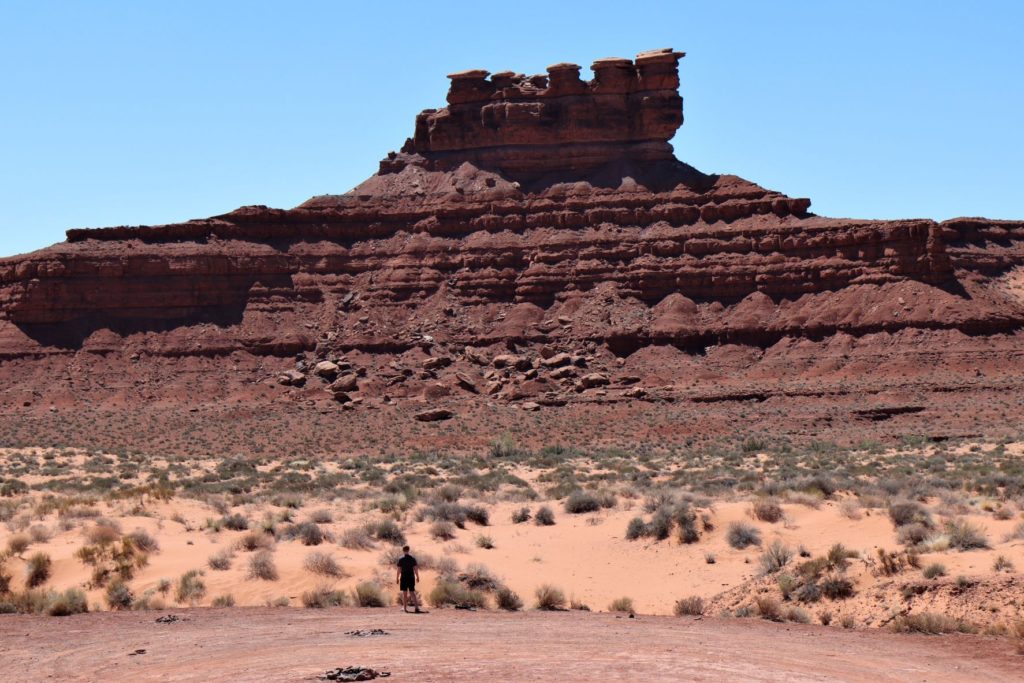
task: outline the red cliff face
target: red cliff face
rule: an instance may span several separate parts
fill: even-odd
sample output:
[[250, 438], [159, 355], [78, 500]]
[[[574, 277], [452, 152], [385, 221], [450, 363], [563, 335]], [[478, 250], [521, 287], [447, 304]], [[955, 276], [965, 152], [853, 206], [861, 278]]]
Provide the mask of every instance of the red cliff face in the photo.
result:
[[[797, 423], [752, 417], [752, 424], [776, 431], [860, 429], [856, 411], [876, 402], [894, 431], [923, 431], [936, 412], [915, 408], [1022, 386], [1024, 372], [1012, 359], [1024, 351], [1024, 223], [981, 219], [876, 221], [824, 218], [808, 213], [810, 201], [773, 192], [737, 177], [706, 175], [675, 159], [668, 141], [683, 121], [677, 67], [681, 53], [663, 50], [593, 63], [594, 79], [584, 82], [576, 65], [554, 64], [545, 77], [475, 71], [453, 74], [447, 107], [418, 115], [413, 138], [381, 162], [380, 172], [346, 194], [315, 197], [291, 210], [247, 206], [225, 215], [175, 225], [70, 231], [67, 242], [27, 255], [0, 260], [0, 362], [6, 381], [0, 403], [32, 426], [34, 411], [142, 409], [141, 398], [160, 416], [187, 405], [201, 414], [230, 395], [259, 414], [291, 414], [287, 407], [322, 405], [350, 416], [373, 409], [389, 425], [428, 405], [448, 405], [457, 417], [487, 405], [563, 412], [587, 420], [594, 406], [703, 406], [738, 400], [792, 404], [813, 396], [819, 405]], [[999, 428], [1000, 417], [980, 415], [973, 421], [944, 423], [950, 432]], [[667, 434], [731, 430], [707, 420]], [[317, 373], [323, 361], [333, 361], [337, 371]]]

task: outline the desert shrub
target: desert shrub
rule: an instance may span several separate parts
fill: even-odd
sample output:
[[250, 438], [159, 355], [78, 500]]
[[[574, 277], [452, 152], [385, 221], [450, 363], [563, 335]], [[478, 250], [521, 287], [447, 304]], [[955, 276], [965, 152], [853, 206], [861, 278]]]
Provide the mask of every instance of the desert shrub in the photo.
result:
[[173, 585], [171, 580], [167, 578], [161, 578], [158, 583], [156, 589], [161, 595], [167, 595], [170, 591]]
[[325, 534], [317, 524], [313, 522], [302, 522], [302, 523], [290, 525], [282, 532], [281, 537], [287, 540], [298, 539], [304, 546], [316, 546], [322, 544], [325, 539]]
[[88, 606], [86, 596], [84, 592], [77, 588], [70, 588], [62, 592], [55, 592], [48, 594], [45, 609], [45, 613], [50, 616], [59, 617], [88, 612]]
[[461, 498], [462, 490], [459, 486], [451, 483], [446, 483], [435, 490], [434, 494], [440, 501], [452, 503], [456, 502]]
[[793, 558], [793, 551], [779, 540], [774, 540], [764, 551], [760, 560], [761, 569], [764, 574], [771, 574], [779, 571]]
[[52, 561], [49, 555], [41, 552], [37, 552], [29, 556], [26, 565], [26, 586], [30, 588], [34, 588], [46, 582], [51, 575]]
[[855, 618], [851, 615], [847, 614], [842, 616], [840, 620], [840, 625], [845, 629], [853, 629], [856, 625]]
[[897, 528], [911, 524], [921, 524], [926, 527], [932, 527], [933, 525], [930, 515], [924, 506], [915, 501], [894, 501], [889, 504], [888, 512], [890, 519]]
[[125, 536], [124, 538], [129, 540], [134, 546], [138, 550], [145, 553], [153, 553], [159, 551], [159, 545], [156, 539], [150, 533], [145, 530], [140, 528], [133, 531]]
[[185, 603], [194, 604], [201, 600], [206, 594], [206, 585], [202, 578], [203, 574], [202, 570], [189, 570], [179, 578], [175, 594], [175, 598], [178, 603]]
[[998, 572], [1012, 572], [1014, 569], [1014, 565], [1012, 561], [1004, 555], [998, 555], [993, 564], [993, 571]]
[[782, 621], [783, 617], [780, 602], [773, 597], [767, 596], [758, 596], [755, 600], [755, 604], [757, 613], [761, 618], [772, 621]]
[[13, 556], [20, 556], [27, 550], [31, 543], [30, 537], [26, 534], [19, 533], [13, 535], [8, 539], [7, 546], [7, 552]]
[[963, 551], [975, 549], [988, 548], [989, 544], [983, 530], [978, 526], [965, 519], [956, 519], [946, 522], [945, 531], [949, 541], [949, 547]]
[[642, 517], [635, 517], [630, 520], [627, 526], [625, 537], [628, 540], [636, 540], [646, 535], [646, 530], [647, 526]]
[[467, 519], [481, 526], [489, 526], [489, 513], [487, 509], [482, 506], [477, 505], [465, 506], [465, 511]]
[[977, 633], [977, 628], [970, 623], [941, 614], [924, 612], [897, 616], [893, 621], [891, 627], [893, 631], [905, 633], [941, 634], [950, 633]]
[[795, 606], [791, 606], [785, 610], [784, 617], [786, 621], [804, 624], [809, 624], [811, 620], [810, 614], [801, 608]]
[[828, 568], [838, 571], [844, 571], [848, 568], [850, 559], [858, 557], [859, 553], [848, 549], [840, 543], [836, 543], [830, 547], [825, 557]]
[[333, 516], [330, 510], [324, 509], [320, 509], [312, 512], [309, 520], [317, 524], [330, 524], [333, 520]]
[[236, 603], [234, 596], [231, 594], [224, 594], [216, 597], [211, 601], [211, 606], [217, 608], [221, 608], [234, 607]]
[[698, 596], [689, 596], [691, 597], [682, 598], [676, 601], [674, 605], [674, 614], [677, 616], [699, 616], [703, 615], [705, 608], [704, 600]]
[[777, 573], [776, 582], [782, 594], [783, 599], [787, 601], [791, 599], [793, 593], [796, 589], [798, 585], [798, 581], [791, 574], [785, 573]]
[[735, 549], [743, 549], [751, 545], [761, 545], [761, 536], [756, 527], [740, 521], [735, 521], [729, 524], [727, 532], [727, 540], [730, 546]]
[[556, 524], [553, 511], [548, 506], [543, 506], [537, 510], [534, 518], [535, 524], [542, 526], [547, 526]]
[[923, 569], [923, 576], [928, 579], [933, 579], [947, 575], [946, 569], [944, 565], [940, 563], [932, 563]]
[[254, 580], [261, 580], [274, 581], [278, 579], [279, 575], [274, 562], [271, 552], [267, 550], [260, 550], [249, 557], [247, 578]]
[[898, 527], [897, 539], [900, 544], [912, 546], [916, 546], [924, 543], [932, 534], [932, 530], [923, 524], [919, 523], [911, 523], [906, 525]]
[[833, 615], [831, 611], [825, 610], [818, 614], [819, 621], [821, 625], [825, 626], [829, 626], [833, 619]]
[[512, 512], [511, 521], [515, 524], [519, 524], [527, 522], [531, 519], [531, 513], [528, 507], [523, 507]]
[[821, 593], [826, 597], [833, 600], [850, 598], [854, 593], [853, 584], [849, 579], [841, 576], [827, 576], [820, 583]]
[[460, 528], [465, 528], [467, 518], [467, 511], [465, 507], [457, 503], [444, 501], [439, 501], [423, 509], [423, 516], [434, 521], [446, 521], [454, 524]]
[[704, 554], [706, 564], [716, 564], [716, 557], [714, 553], [708, 552]]
[[85, 536], [88, 543], [92, 545], [106, 546], [112, 544], [121, 538], [120, 526], [112, 520], [98, 519], [92, 526], [85, 530]]
[[318, 586], [311, 590], [301, 594], [301, 601], [304, 607], [311, 608], [343, 607], [349, 605], [351, 602], [349, 595], [343, 591], [334, 589], [328, 586]]
[[815, 603], [821, 600], [822, 594], [820, 586], [816, 582], [812, 581], [803, 584], [794, 592], [797, 600], [804, 603]]
[[110, 610], [128, 610], [132, 608], [134, 601], [134, 596], [128, 585], [124, 582], [120, 580], [113, 580], [107, 587], [105, 591], [105, 599]]
[[497, 608], [508, 611], [517, 611], [523, 608], [523, 602], [519, 596], [513, 591], [507, 587], [502, 586], [495, 593]]
[[452, 540], [456, 536], [454, 524], [448, 521], [442, 520], [434, 521], [430, 528], [430, 535], [434, 540], [443, 541]]
[[208, 558], [207, 563], [212, 570], [223, 571], [230, 569], [234, 555], [230, 549], [224, 549]]
[[432, 606], [437, 607], [480, 608], [486, 607], [486, 597], [482, 592], [468, 587], [459, 582], [447, 580], [438, 582], [429, 594], [427, 599]]
[[645, 527], [645, 535], [653, 538], [657, 540], [663, 540], [668, 538], [671, 533], [673, 525], [673, 520], [669, 512], [665, 509], [659, 509], [652, 517], [650, 522]]
[[493, 549], [495, 546], [494, 542], [491, 536], [482, 534], [478, 535], [475, 541], [476, 546], [483, 549]]
[[388, 601], [378, 584], [371, 581], [365, 581], [358, 584], [353, 591], [353, 597], [356, 605], [360, 607], [387, 607]]
[[853, 521], [859, 520], [863, 517], [861, 505], [858, 501], [851, 499], [842, 501], [839, 506], [839, 511], [842, 516]]
[[757, 499], [753, 504], [752, 511], [755, 518], [761, 521], [772, 523], [779, 522], [783, 517], [783, 511], [781, 506], [776, 500], [769, 498]]
[[220, 526], [227, 529], [237, 531], [244, 531], [249, 529], [249, 520], [243, 515], [236, 513], [231, 515], [226, 515], [222, 517]]
[[143, 595], [136, 598], [132, 605], [132, 610], [136, 611], [161, 610], [166, 609], [166, 604], [162, 597], [155, 595], [155, 591], [151, 589], [143, 593]]
[[628, 597], [622, 597], [614, 600], [609, 604], [608, 611], [611, 612], [615, 612], [634, 613], [634, 605], [632, 599]]
[[378, 540], [400, 546], [406, 543], [406, 538], [401, 529], [395, 521], [390, 519], [382, 519], [367, 524], [366, 529]]
[[363, 550], [372, 549], [375, 545], [371, 532], [364, 527], [356, 527], [345, 530], [342, 534], [339, 543], [344, 547], [355, 550]]
[[323, 576], [336, 577], [342, 577], [344, 573], [341, 568], [331, 555], [323, 552], [315, 551], [310, 553], [305, 557], [303, 567], [309, 572]]
[[600, 510], [601, 506], [598, 496], [590, 492], [577, 489], [570, 494], [566, 499], [564, 503], [564, 508], [567, 513], [574, 514], [579, 514], [593, 512]]
[[239, 537], [235, 544], [236, 548], [243, 551], [250, 552], [269, 549], [274, 546], [274, 539], [266, 534], [259, 531], [251, 530]]
[[563, 591], [549, 584], [543, 584], [535, 590], [536, 605], [536, 609], [550, 611], [565, 609], [566, 599]]
[[485, 565], [477, 563], [472, 563], [467, 566], [465, 571], [459, 575], [459, 581], [472, 589], [488, 591], [496, 590], [500, 585], [499, 581]]

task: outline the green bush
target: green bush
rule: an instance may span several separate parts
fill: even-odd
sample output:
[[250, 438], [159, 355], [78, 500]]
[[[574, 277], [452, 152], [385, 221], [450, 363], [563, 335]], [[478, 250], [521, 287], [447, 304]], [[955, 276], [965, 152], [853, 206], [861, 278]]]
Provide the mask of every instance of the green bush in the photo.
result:
[[743, 549], [749, 546], [761, 544], [761, 536], [756, 527], [741, 521], [735, 521], [729, 524], [727, 532], [727, 540], [730, 546], [735, 549]]
[[371, 581], [365, 581], [358, 584], [353, 591], [354, 600], [356, 605], [360, 607], [387, 607], [388, 601], [378, 585]]
[[551, 611], [565, 609], [566, 599], [563, 591], [549, 584], [544, 584], [537, 588], [535, 592], [536, 602], [536, 609]]

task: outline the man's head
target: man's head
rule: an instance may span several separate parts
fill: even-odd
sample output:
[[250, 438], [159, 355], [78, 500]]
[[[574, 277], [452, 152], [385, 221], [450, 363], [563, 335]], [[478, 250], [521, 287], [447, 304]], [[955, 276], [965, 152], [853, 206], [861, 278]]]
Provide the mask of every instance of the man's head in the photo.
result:
[[410, 550], [410, 546], [406, 545], [402, 547], [402, 549], [404, 553], [408, 554]]

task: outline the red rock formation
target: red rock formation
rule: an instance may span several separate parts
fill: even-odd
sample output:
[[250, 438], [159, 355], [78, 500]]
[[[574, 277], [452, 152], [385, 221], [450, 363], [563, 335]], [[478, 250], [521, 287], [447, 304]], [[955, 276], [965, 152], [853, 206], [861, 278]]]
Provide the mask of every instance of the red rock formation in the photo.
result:
[[[402, 152], [388, 154], [377, 174], [346, 194], [315, 197], [291, 210], [247, 206], [225, 215], [173, 225], [68, 231], [68, 241], [28, 255], [0, 260], [0, 360], [9, 382], [0, 404], [15, 407], [124, 400], [125, 390], [110, 391], [108, 378], [128, 376], [137, 396], [180, 401], [182, 389], [168, 364], [152, 377], [139, 372], [139, 361], [202, 359], [202, 376], [229, 390], [237, 380], [227, 359], [265, 369], [265, 377], [246, 379], [300, 400], [338, 399], [348, 411], [379, 403], [529, 401], [532, 407], [628, 400], [712, 401], [850, 392], [871, 396], [911, 377], [942, 393], [975, 380], [981, 363], [998, 368], [984, 377], [994, 387], [1019, 386], [1024, 374], [1006, 360], [1024, 351], [1021, 267], [1024, 263], [1024, 223], [983, 219], [874, 221], [824, 218], [808, 213], [810, 200], [787, 197], [737, 177], [706, 175], [675, 159], [668, 141], [683, 121], [676, 69], [681, 53], [661, 49], [630, 59], [597, 60], [592, 81], [582, 81], [577, 65], [554, 64], [545, 77], [471, 71], [453, 74], [447, 108], [422, 112]], [[312, 362], [346, 354], [360, 357], [348, 364], [344, 392], [309, 373]], [[45, 358], [64, 358], [101, 385], [52, 380]], [[914, 416], [922, 411], [860, 406], [856, 415]], [[851, 359], [860, 353], [876, 354], [872, 373], [857, 375]], [[969, 338], [983, 362], [944, 353]], [[806, 345], [843, 357], [823, 370]], [[514, 360], [485, 371], [478, 369], [511, 348]], [[616, 389], [615, 369], [632, 365], [631, 381]], [[416, 366], [411, 355], [443, 355], [446, 361]], [[552, 368], [540, 362], [561, 352], [575, 360]], [[244, 397], [254, 404], [283, 400], [279, 393]], [[610, 380], [610, 387], [579, 379], [597, 373]]]

